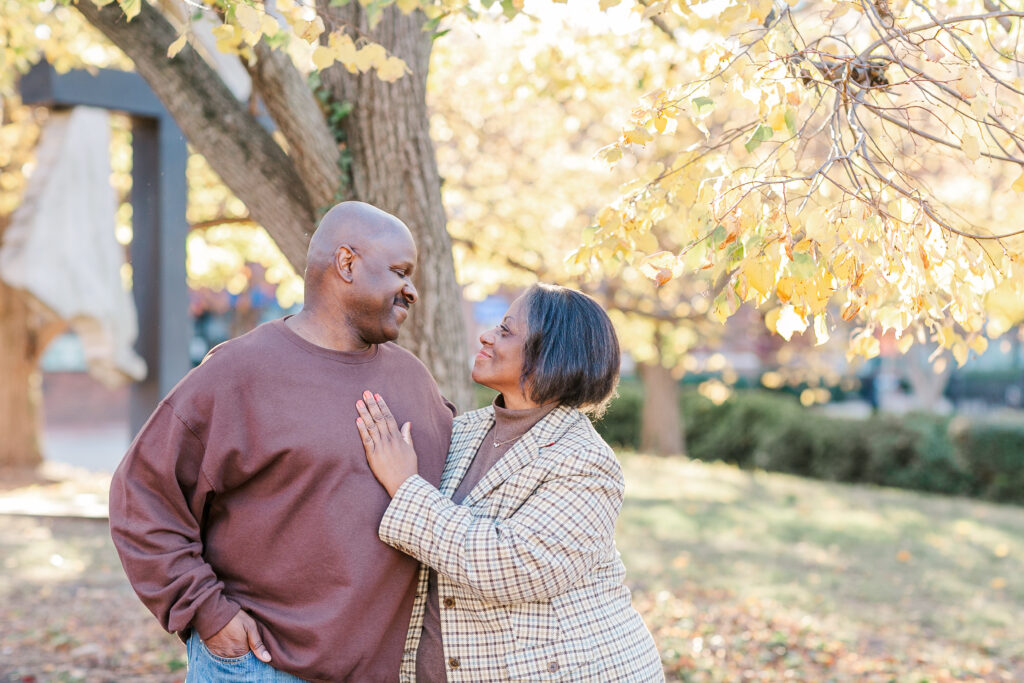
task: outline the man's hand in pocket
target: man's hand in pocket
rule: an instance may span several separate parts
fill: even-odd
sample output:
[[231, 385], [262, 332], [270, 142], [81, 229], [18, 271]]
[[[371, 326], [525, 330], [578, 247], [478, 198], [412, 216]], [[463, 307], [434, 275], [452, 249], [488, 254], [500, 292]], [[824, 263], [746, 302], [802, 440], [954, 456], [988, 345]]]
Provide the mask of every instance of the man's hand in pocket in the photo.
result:
[[263, 643], [259, 628], [254, 619], [241, 609], [220, 631], [204, 641], [207, 648], [215, 655], [220, 657], [231, 658], [241, 657], [251, 650], [259, 659], [265, 662], [270, 662], [271, 656]]

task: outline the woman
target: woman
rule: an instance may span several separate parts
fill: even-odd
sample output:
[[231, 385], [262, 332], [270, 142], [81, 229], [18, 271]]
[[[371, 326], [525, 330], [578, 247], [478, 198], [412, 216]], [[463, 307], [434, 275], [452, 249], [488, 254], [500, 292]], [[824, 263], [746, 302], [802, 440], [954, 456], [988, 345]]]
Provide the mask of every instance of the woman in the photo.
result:
[[393, 498], [379, 526], [380, 539], [425, 563], [400, 672], [403, 681], [500, 681], [505, 680], [664, 681], [655, 642], [632, 606], [613, 535], [624, 492], [620, 464], [581, 410], [599, 413], [615, 389], [620, 358], [618, 342], [607, 314], [589, 297], [561, 286], [535, 285], [512, 304], [501, 324], [481, 336], [482, 347], [474, 360], [473, 380], [499, 392], [492, 406], [457, 417], [440, 491], [418, 476], [411, 424], [399, 428], [382, 397], [366, 392], [357, 404], [357, 424], [372, 472]]

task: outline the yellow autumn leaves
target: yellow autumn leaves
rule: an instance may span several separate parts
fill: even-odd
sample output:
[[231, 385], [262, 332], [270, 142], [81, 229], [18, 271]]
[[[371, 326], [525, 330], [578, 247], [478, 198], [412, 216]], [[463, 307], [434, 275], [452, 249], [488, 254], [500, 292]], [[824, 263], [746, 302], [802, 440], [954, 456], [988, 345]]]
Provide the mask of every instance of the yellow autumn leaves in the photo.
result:
[[[282, 32], [287, 32], [288, 38], [300, 41], [306, 45], [309, 63], [315, 70], [324, 70], [339, 62], [351, 73], [365, 73], [375, 69], [377, 77], [386, 82], [394, 82], [410, 71], [402, 58], [388, 54], [383, 45], [364, 39], [356, 41], [341, 27], [328, 33], [323, 19], [313, 7], [290, 0], [276, 0], [275, 15], [268, 13], [262, 4], [237, 3], [226, 13], [226, 22], [212, 29], [218, 51], [250, 57], [248, 49], [264, 38], [273, 38]], [[184, 31], [169, 47], [167, 53], [172, 58], [182, 50], [188, 41], [188, 31]], [[418, 8], [417, 0], [402, 0], [398, 5], [404, 13]], [[118, 0], [124, 4], [135, 0]], [[281, 25], [279, 18], [284, 20], [286, 26]]]
[[377, 77], [386, 82], [393, 82], [399, 79], [409, 70], [403, 59], [389, 55], [383, 46], [370, 42], [358, 47], [348, 34], [335, 32], [330, 34], [327, 46], [321, 45], [315, 48], [312, 55], [313, 64], [319, 71], [328, 68], [335, 62], [342, 63], [350, 73], [366, 72], [376, 68]]
[[[879, 354], [883, 334], [903, 353], [915, 342], [936, 344], [960, 364], [1024, 318], [1024, 235], [995, 238], [1016, 229], [1024, 187], [1024, 163], [1016, 160], [1024, 113], [1024, 79], [1004, 68], [979, 21], [958, 23], [959, 31], [924, 31], [913, 41], [900, 41], [866, 23], [863, 6], [848, 2], [801, 4], [775, 29], [770, 17], [798, 4], [725, 2], [714, 16], [691, 22], [723, 39], [703, 41], [677, 62], [683, 66], [677, 83], [662, 83], [640, 102], [617, 140], [596, 153], [610, 164], [639, 164], [636, 173], [646, 179], [623, 186], [620, 196], [598, 213], [589, 240], [573, 257], [580, 265], [617, 258], [620, 267], [636, 267], [659, 287], [678, 277], [700, 280], [716, 296], [709, 317], [725, 321], [745, 302], [762, 308], [767, 327], [784, 337], [810, 332], [822, 344], [839, 325], [848, 331], [848, 352], [868, 357]], [[901, 29], [912, 31], [934, 19], [905, 3], [890, 3]], [[674, 253], [640, 248], [647, 229], [674, 235], [682, 247]], [[922, 101], [918, 85], [930, 78], [941, 98]], [[887, 61], [870, 61], [886, 41], [893, 42]], [[803, 44], [813, 46], [795, 60]]]

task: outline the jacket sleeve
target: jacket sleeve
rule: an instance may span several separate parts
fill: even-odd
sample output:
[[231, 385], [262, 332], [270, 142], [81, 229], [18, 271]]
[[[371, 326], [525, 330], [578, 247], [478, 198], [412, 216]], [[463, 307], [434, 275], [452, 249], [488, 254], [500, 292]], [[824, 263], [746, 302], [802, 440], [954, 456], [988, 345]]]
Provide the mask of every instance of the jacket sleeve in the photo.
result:
[[475, 515], [471, 507], [455, 504], [419, 476], [410, 477], [395, 494], [381, 522], [379, 533], [381, 540], [414, 557], [492, 603], [507, 604], [545, 600], [565, 592], [607, 555], [614, 541], [614, 528], [622, 503], [623, 485], [618, 463], [610, 453], [605, 457], [581, 459], [576, 467], [557, 466], [551, 476], [543, 480], [510, 517], [496, 520]]
[[215, 634], [237, 613], [240, 607], [222, 595], [223, 584], [203, 557], [201, 522], [207, 502], [215, 490], [202, 472], [204, 444], [168, 403], [162, 402], [134, 441], [112, 479], [109, 502], [111, 535], [125, 571], [134, 590], [167, 631], [181, 632], [194, 627], [204, 639]]

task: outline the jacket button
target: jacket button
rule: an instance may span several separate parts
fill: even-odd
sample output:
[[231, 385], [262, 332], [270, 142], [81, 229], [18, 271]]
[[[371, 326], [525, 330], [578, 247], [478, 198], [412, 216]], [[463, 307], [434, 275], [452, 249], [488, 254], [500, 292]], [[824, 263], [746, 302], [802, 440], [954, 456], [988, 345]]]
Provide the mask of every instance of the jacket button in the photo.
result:
[[460, 659], [453, 657], [448, 660], [450, 668], [454, 669], [458, 669], [460, 666]]
[[451, 597], [447, 597], [443, 599], [443, 604], [445, 608], [453, 608], [455, 605], [455, 599]]
[[548, 671], [553, 673], [558, 671], [559, 669], [559, 665], [557, 661], [553, 661], [548, 664]]

